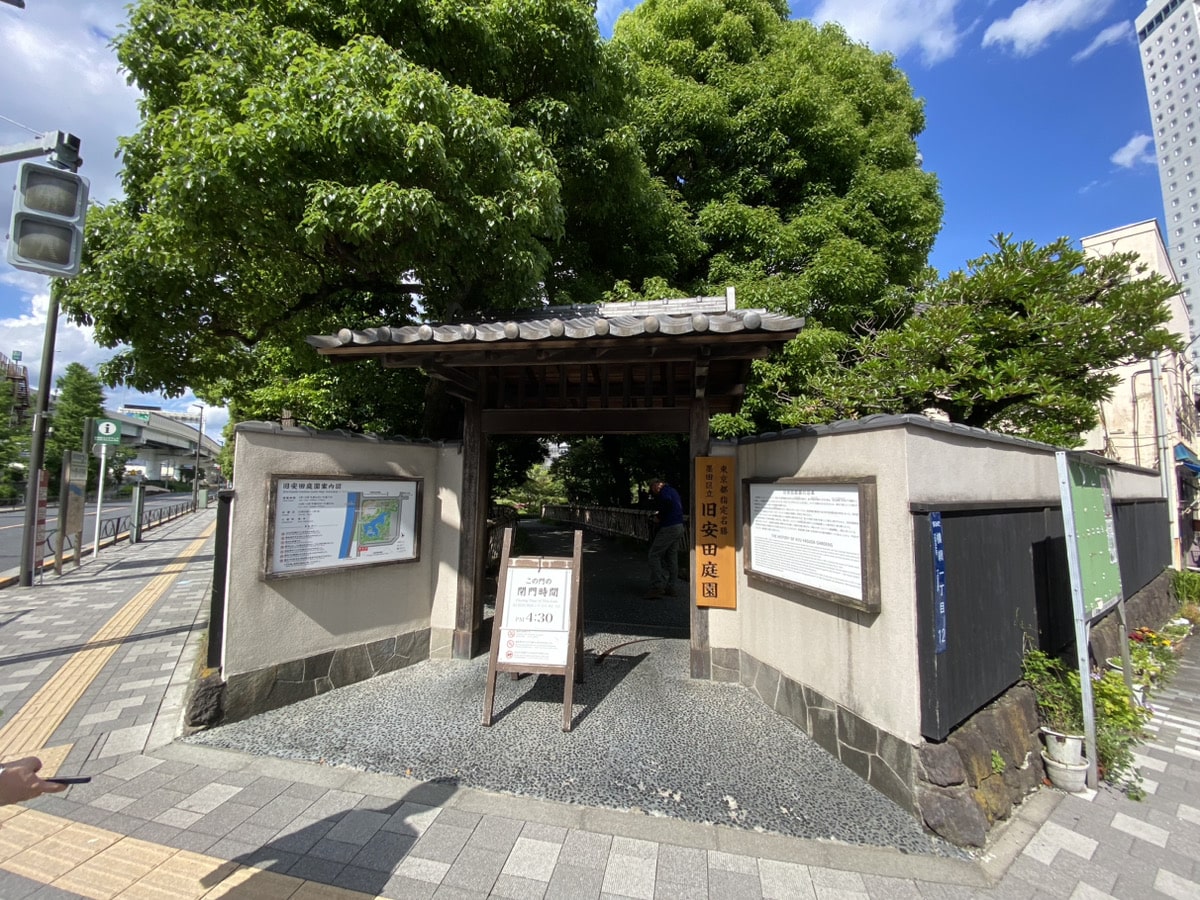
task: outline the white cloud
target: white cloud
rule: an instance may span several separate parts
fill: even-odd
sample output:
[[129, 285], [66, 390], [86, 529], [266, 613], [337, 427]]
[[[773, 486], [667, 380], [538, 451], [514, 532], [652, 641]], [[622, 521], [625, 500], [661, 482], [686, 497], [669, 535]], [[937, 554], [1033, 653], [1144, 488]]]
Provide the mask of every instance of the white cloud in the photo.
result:
[[1151, 136], [1146, 134], [1136, 134], [1129, 141], [1110, 156], [1110, 161], [1121, 168], [1132, 168], [1138, 165], [1151, 165], [1155, 164], [1153, 140]]
[[[12, 145], [33, 139], [28, 129], [38, 132], [60, 130], [79, 136], [84, 163], [79, 172], [91, 181], [90, 197], [94, 200], [110, 200], [120, 195], [116, 138], [133, 133], [138, 126], [137, 91], [128, 85], [109, 43], [125, 18], [125, 0], [107, 0], [80, 5], [66, 0], [39, 0], [22, 10], [0, 5], [0, 82], [6, 89], [0, 103], [0, 114], [26, 127], [21, 128], [0, 119], [0, 144]], [[0, 221], [8, 221], [12, 197], [6, 191], [0, 201]]]
[[[0, 146], [14, 146], [35, 140], [32, 132], [63, 131], [79, 136], [84, 163], [79, 172], [90, 180], [90, 198], [106, 202], [121, 193], [116, 155], [117, 136], [135, 132], [138, 123], [137, 92], [127, 84], [109, 44], [125, 17], [125, 0], [99, 0], [85, 4], [63, 0], [36, 0], [22, 10], [0, 4], [0, 82], [5, 88], [0, 100]], [[14, 270], [0, 263], [0, 352], [21, 351], [34, 384], [39, 376], [49, 290], [48, 278]], [[55, 376], [75, 360], [93, 370], [113, 353], [95, 346], [90, 329], [79, 329], [60, 320], [56, 339]], [[0, 222], [7, 224], [11, 215], [12, 191], [0, 189]], [[0, 165], [0, 179], [16, 179], [16, 164]]]
[[[90, 199], [103, 202], [121, 197], [117, 137], [135, 133], [140, 120], [137, 108], [138, 91], [127, 84], [110, 44], [126, 22], [128, 0], [30, 0], [24, 10], [0, 4], [0, 83], [5, 86], [0, 103], [0, 147], [32, 141], [34, 132], [62, 130], [79, 136], [84, 163], [79, 172], [90, 180]], [[9, 356], [19, 350], [33, 390], [40, 379], [49, 296], [49, 278], [13, 269], [0, 262], [0, 351]], [[92, 329], [75, 326], [60, 316], [57, 322], [52, 382], [61, 376], [70, 362], [79, 362], [95, 373], [115, 352], [95, 344]], [[146, 394], [119, 387], [105, 390], [107, 406], [114, 409], [124, 403], [140, 403], [181, 411], [196, 399], [190, 394], [168, 401], [156, 394]], [[229, 414], [225, 408], [206, 409], [205, 432], [218, 439]], [[6, 226], [11, 214], [12, 191], [0, 189], [0, 222]], [[0, 165], [0, 180], [15, 179], [16, 165]]]
[[1014, 11], [1008, 18], [995, 21], [986, 29], [982, 42], [983, 47], [994, 45], [1009, 45], [1017, 56], [1028, 56], [1039, 50], [1052, 37], [1058, 33], [1086, 28], [1105, 16], [1112, 4], [1112, 0], [1029, 0]]
[[959, 0], [822, 0], [811, 17], [818, 25], [830, 20], [839, 23], [854, 40], [865, 43], [877, 52], [889, 52], [898, 57], [912, 50], [919, 50], [925, 65], [931, 65], [954, 56], [963, 34], [955, 25], [954, 14]]
[[1100, 32], [1085, 49], [1072, 56], [1072, 62], [1080, 62], [1087, 59], [1103, 48], [1124, 41], [1131, 41], [1135, 38], [1134, 24], [1130, 21], [1126, 20], [1107, 27]]

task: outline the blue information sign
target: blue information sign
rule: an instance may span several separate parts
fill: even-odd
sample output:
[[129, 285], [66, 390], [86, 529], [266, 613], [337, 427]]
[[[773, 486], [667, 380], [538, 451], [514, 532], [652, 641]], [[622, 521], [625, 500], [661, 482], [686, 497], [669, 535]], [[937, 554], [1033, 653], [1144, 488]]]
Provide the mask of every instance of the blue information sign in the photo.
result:
[[940, 512], [931, 512], [929, 518], [932, 542], [934, 595], [934, 620], [935, 654], [945, 653], [947, 647], [946, 586], [944, 549], [942, 523]]

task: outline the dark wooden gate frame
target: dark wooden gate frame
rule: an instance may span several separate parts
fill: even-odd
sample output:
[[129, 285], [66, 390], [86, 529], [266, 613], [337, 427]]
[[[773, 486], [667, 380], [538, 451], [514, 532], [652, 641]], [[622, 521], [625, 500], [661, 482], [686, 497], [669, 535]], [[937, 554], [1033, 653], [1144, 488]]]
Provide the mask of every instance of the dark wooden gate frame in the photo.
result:
[[[799, 333], [804, 319], [762, 311], [736, 309], [732, 287], [725, 296], [564, 308], [544, 308], [524, 318], [445, 325], [429, 324], [339, 332], [336, 336], [309, 336], [309, 343], [335, 363], [378, 358], [385, 367], [420, 367], [464, 403], [462, 500], [459, 572], [452, 651], [454, 658], [471, 658], [480, 652], [488, 504], [487, 449], [490, 435], [687, 433], [690, 461], [710, 453], [709, 416], [739, 410], [753, 359], [763, 358]], [[691, 677], [711, 677], [707, 609], [698, 607], [692, 599], [690, 617]]]

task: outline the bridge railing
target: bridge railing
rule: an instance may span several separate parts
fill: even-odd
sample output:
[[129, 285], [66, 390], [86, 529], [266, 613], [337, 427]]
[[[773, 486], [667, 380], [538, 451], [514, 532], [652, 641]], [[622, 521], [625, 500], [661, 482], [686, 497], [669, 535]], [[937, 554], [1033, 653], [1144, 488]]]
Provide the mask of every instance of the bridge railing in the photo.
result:
[[610, 507], [593, 507], [573, 505], [555, 505], [542, 506], [542, 518], [580, 525], [585, 528], [609, 535], [629, 537], [648, 542], [652, 539], [652, 512], [648, 510]]

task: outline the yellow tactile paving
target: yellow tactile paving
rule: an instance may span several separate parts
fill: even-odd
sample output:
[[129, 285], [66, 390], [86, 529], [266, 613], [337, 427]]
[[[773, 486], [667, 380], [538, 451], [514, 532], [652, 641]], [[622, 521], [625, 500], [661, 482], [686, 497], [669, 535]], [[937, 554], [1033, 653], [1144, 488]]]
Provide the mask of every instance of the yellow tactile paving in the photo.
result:
[[74, 744], [67, 744], [49, 748], [40, 749], [38, 755], [43, 764], [39, 774], [44, 777], [48, 777], [57, 773], [59, 768], [66, 759]]
[[[0, 869], [96, 900], [214, 900], [218, 898], [257, 900], [359, 900], [373, 896], [147, 842], [18, 806], [0, 807]], [[10, 759], [36, 752], [43, 761], [43, 774], [52, 774], [70, 753], [71, 744], [46, 749], [44, 745], [116, 650], [160, 598], [192, 557], [199, 553], [215, 529], [215, 522], [127, 603], [0, 729], [0, 759]]]
[[[49, 881], [56, 888], [74, 892], [98, 900], [110, 900], [129, 888], [140, 879], [171, 858], [176, 853], [173, 849], [130, 838], [122, 838], [100, 853], [94, 855], [79, 865]], [[28, 878], [36, 877], [22, 872]]]
[[214, 900], [221, 897], [227, 900], [290, 900], [305, 882], [297, 878], [277, 873], [245, 867], [241, 867], [228, 878], [203, 895], [204, 900]]
[[22, 815], [12, 817], [0, 825], [0, 865], [31, 847], [35, 846], [70, 823], [66, 820], [33, 811], [23, 811]]
[[239, 867], [237, 863], [229, 862], [220, 863], [209, 857], [188, 851], [179, 851], [162, 865], [157, 867], [117, 896], [122, 900], [197, 900], [210, 891], [213, 886], [222, 882]]
[[373, 895], [305, 880], [200, 854], [171, 848], [17, 806], [0, 809], [14, 812], [0, 823], [0, 869], [95, 900], [252, 900], [365, 900]]
[[11, 759], [40, 751], [80, 697], [120, 646], [120, 640], [130, 635], [141, 620], [166, 591], [191, 558], [200, 552], [216, 527], [215, 521], [96, 632], [86, 647], [73, 655], [0, 730], [0, 759]]

